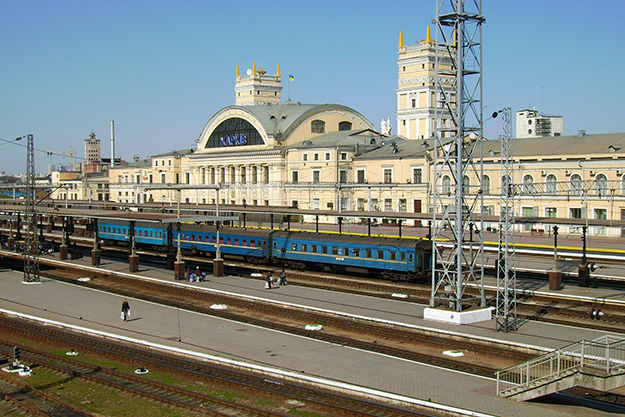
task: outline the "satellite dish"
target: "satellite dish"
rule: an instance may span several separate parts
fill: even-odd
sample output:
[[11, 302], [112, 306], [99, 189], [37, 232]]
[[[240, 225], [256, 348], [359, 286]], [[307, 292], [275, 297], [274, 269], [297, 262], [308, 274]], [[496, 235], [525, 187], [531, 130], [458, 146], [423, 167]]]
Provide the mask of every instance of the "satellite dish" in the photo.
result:
[[252, 70], [251, 69], [247, 69], [246, 73], [248, 76], [252, 74]]

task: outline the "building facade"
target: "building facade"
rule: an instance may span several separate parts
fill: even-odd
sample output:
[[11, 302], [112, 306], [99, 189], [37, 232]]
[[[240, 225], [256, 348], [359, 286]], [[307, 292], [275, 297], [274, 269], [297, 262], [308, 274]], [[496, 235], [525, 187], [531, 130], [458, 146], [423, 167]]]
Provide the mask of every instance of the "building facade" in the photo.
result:
[[516, 138], [543, 137], [561, 136], [563, 132], [563, 116], [549, 116], [540, 114], [536, 109], [525, 109], [517, 112], [516, 115]]

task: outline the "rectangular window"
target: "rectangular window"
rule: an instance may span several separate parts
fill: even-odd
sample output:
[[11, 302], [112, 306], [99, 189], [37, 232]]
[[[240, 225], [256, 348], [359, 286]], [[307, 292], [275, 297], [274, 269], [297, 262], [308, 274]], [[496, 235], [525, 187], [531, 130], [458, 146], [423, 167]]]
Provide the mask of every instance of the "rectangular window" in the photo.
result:
[[392, 205], [392, 199], [389, 198], [385, 198], [384, 201], [384, 211], [385, 211], [389, 212], [393, 210]]
[[302, 157], [303, 161], [308, 161], [308, 154], [303, 154]]
[[345, 152], [343, 152], [339, 155], [341, 155], [341, 160], [347, 160], [348, 158], [348, 154]]
[[318, 161], [319, 159], [319, 155], [318, 153], [314, 153], [313, 155], [313, 159], [314, 161]]
[[314, 197], [312, 203], [312, 209], [315, 210], [319, 210], [320, 208], [320, 199], [318, 197]]
[[339, 173], [339, 182], [344, 184], [348, 182], [347, 177], [347, 170], [340, 170]]
[[422, 168], [413, 168], [413, 181], [411, 181], [415, 184], [420, 184], [423, 182], [422, 177]]
[[570, 218], [581, 219], [582, 217], [582, 209], [580, 208], [570, 208]]
[[357, 183], [362, 184], [366, 183], [365, 170], [358, 170], [357, 173]]
[[301, 251], [303, 252], [307, 252], [307, 244], [302, 244], [301, 247]]
[[320, 183], [320, 177], [321, 171], [317, 169], [312, 171], [312, 182], [315, 183]]
[[321, 253], [323, 254], [327, 254], [328, 252], [328, 247], [326, 246], [321, 246]]
[[383, 171], [383, 175], [384, 183], [388, 184], [393, 182], [392, 173], [392, 169], [389, 168], [385, 168]]
[[377, 250], [377, 259], [384, 259], [384, 252], [381, 250]]
[[548, 207], [546, 208], [545, 209], [545, 213], [546, 217], [551, 218], [556, 218], [557, 216], [557, 208], [553, 207]]
[[366, 249], [365, 252], [365, 257], [370, 259], [371, 257], [372, 259], [372, 250], [370, 249]]
[[406, 212], [407, 210], [407, 200], [404, 198], [402, 198], [398, 200], [398, 211], [401, 212]]
[[314, 253], [318, 253], [318, 250], [317, 245], [313, 245], [315, 244], [311, 245], [311, 252]]
[[294, 183], [298, 183], [299, 179], [299, 172], [295, 170], [293, 170], [292, 173], [292, 182]]
[[292, 243], [291, 246], [291, 251], [297, 251], [297, 243]]
[[331, 159], [331, 154], [328, 152], [326, 152], [325, 155], [325, 160], [328, 161]]

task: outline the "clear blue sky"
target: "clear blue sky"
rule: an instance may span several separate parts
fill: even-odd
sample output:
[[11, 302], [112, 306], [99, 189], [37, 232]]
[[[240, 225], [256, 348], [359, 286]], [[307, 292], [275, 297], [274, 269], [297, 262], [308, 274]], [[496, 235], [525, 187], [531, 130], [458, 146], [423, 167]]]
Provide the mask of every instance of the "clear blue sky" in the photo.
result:
[[[335, 103], [354, 107], [378, 127], [381, 119], [390, 117], [395, 128], [398, 32], [403, 31], [406, 45], [425, 38], [425, 29], [435, 16], [435, 0], [351, 1], [343, 0], [293, 1], [226, 1], [0, 0], [0, 139], [9, 140], [32, 132], [37, 149], [68, 152], [72, 146], [77, 156], [84, 157], [84, 140], [92, 130], [102, 141], [102, 157], [110, 157], [110, 119], [116, 122], [116, 155], [128, 159], [192, 147], [209, 118], [224, 106], [234, 104], [235, 65], [239, 64], [243, 73], [255, 61], [271, 74], [280, 63], [283, 80], [283, 99], [288, 98], [288, 74], [296, 78], [291, 84], [291, 99], [305, 103]], [[589, 133], [625, 132], [625, 120], [622, 109], [625, 91], [624, 0], [484, 0], [483, 50], [485, 115], [507, 105], [515, 111], [532, 106], [545, 113], [564, 116], [565, 135], [584, 129]], [[25, 173], [26, 149], [0, 141], [0, 172]], [[45, 172], [49, 163], [69, 163], [68, 159], [35, 153], [37, 172]], [[495, 138], [501, 133], [501, 120], [491, 120], [485, 124], [485, 136]]]

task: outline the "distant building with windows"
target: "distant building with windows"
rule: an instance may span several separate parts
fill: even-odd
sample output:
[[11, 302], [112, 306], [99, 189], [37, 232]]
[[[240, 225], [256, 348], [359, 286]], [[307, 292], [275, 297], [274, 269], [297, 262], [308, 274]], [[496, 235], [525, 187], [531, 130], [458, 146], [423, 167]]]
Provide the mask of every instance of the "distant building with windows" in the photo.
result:
[[563, 132], [563, 116], [549, 116], [540, 114], [536, 109], [525, 109], [516, 112], [516, 137], [519, 138], [542, 137], [550, 137], [561, 136]]

